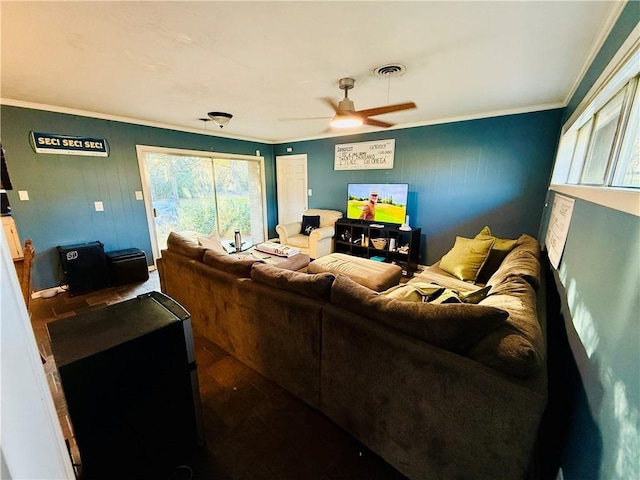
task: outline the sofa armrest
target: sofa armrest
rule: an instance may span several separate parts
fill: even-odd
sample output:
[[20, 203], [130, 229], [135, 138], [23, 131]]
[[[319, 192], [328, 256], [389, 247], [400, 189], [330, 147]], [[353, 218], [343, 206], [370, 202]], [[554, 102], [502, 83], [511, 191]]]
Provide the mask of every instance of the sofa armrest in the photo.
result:
[[291, 222], [293, 223], [279, 224], [276, 227], [276, 231], [279, 237], [281, 244], [285, 245], [289, 236], [300, 233], [302, 228], [302, 222]]
[[316, 242], [328, 238], [332, 238], [335, 234], [335, 228], [332, 226], [326, 227], [317, 228], [312, 231], [309, 236], [310, 243], [315, 241]]

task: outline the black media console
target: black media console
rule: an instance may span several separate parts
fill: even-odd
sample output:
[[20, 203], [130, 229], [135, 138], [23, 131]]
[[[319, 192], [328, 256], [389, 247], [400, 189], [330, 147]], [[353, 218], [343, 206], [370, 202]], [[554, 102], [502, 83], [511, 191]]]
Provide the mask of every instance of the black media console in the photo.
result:
[[335, 225], [334, 252], [343, 253], [375, 260], [396, 263], [402, 267], [404, 275], [411, 276], [418, 268], [421, 234], [421, 228], [410, 228], [410, 230], [401, 230], [399, 225], [375, 223], [349, 219], [339, 219]]

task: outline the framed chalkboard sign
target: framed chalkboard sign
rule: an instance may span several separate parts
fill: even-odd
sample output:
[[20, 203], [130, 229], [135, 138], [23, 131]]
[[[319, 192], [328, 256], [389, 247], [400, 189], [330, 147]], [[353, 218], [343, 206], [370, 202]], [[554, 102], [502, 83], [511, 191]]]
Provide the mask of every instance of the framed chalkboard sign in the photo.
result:
[[347, 144], [339, 144], [335, 146], [334, 170], [356, 170], [379, 169], [392, 169], [394, 164], [395, 144], [395, 139]]

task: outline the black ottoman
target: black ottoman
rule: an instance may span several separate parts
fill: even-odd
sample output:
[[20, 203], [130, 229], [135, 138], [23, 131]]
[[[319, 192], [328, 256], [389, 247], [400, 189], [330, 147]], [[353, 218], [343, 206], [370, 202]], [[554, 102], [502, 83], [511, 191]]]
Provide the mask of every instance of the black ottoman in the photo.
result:
[[145, 252], [137, 248], [130, 248], [106, 253], [107, 262], [109, 270], [111, 285], [118, 286], [138, 282], [143, 282], [149, 279], [149, 274]]

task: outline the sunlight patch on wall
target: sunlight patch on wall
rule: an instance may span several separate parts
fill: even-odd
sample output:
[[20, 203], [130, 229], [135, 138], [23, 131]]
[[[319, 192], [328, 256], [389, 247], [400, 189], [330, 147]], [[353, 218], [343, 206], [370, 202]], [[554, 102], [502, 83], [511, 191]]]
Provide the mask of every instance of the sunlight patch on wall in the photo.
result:
[[577, 333], [584, 347], [588, 357], [591, 358], [600, 343], [600, 339], [590, 311], [580, 299], [580, 293], [577, 288], [575, 280], [566, 278], [566, 269], [562, 267], [559, 272], [562, 282], [566, 287], [567, 298], [572, 317], [573, 323]]
[[618, 380], [614, 385], [614, 413], [615, 419], [619, 424], [619, 444], [618, 453], [615, 466], [618, 478], [623, 479], [640, 478], [640, 463], [639, 459], [640, 445], [640, 433], [638, 430], [638, 423], [639, 415], [637, 406], [630, 406], [627, 396], [625, 384]]

